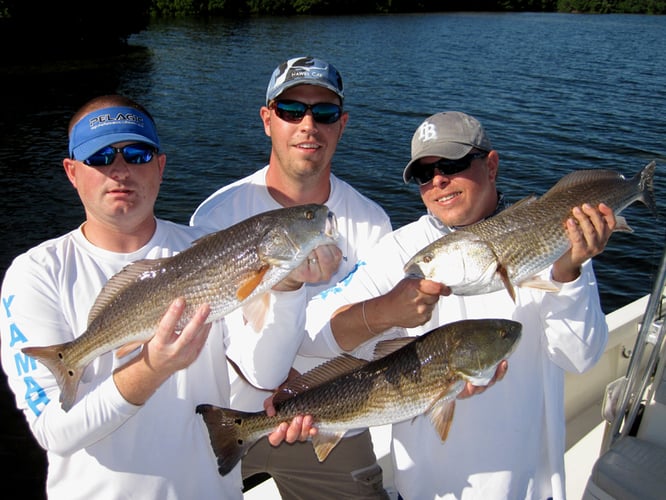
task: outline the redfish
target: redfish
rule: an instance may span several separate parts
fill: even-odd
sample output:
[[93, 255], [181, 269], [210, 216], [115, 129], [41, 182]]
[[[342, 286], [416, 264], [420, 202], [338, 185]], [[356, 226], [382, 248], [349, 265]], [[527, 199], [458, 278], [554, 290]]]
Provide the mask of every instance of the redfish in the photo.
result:
[[346, 355], [332, 359], [291, 382], [272, 400], [278, 414], [269, 418], [265, 412], [245, 412], [203, 404], [197, 406], [196, 411], [202, 415], [208, 429], [212, 447], [217, 459], [219, 473], [227, 475], [257, 440], [273, 431], [281, 421], [290, 421], [297, 415], [311, 414], [318, 432], [311, 440], [319, 462], [323, 462], [348, 430], [395, 423], [424, 414], [428, 415], [442, 440], [446, 440], [453, 417], [457, 395], [464, 387], [467, 380], [491, 379], [499, 362], [513, 353], [521, 336], [522, 324], [508, 319], [479, 319], [458, 321], [437, 328], [421, 336], [395, 339], [378, 343], [373, 361], [362, 360]]
[[68, 411], [74, 403], [80, 379], [86, 367], [100, 355], [118, 348], [117, 356], [122, 357], [153, 337], [159, 323], [172, 301], [179, 297], [185, 297], [186, 308], [176, 329], [182, 329], [202, 304], [207, 303], [212, 307], [207, 322], [215, 321], [241, 306], [254, 310], [255, 330], [261, 327], [265, 309], [257, 305], [271, 288], [285, 277], [302, 262], [315, 247], [335, 242], [338, 235], [335, 215], [324, 205], [304, 205], [265, 212], [196, 240], [191, 247], [171, 257], [138, 261], [129, 265], [109, 280], [100, 293], [89, 314], [88, 328], [80, 336], [66, 343], [42, 347], [34, 346], [23, 348], [22, 352], [44, 364], [54, 374], [61, 391], [60, 400], [63, 410]]
[[515, 286], [528, 286], [554, 292], [558, 288], [551, 282], [537, 279], [536, 275], [560, 258], [571, 246], [566, 230], [566, 220], [572, 216], [572, 208], [586, 203], [597, 207], [601, 202], [613, 209], [618, 223], [616, 230], [632, 232], [623, 217], [616, 215], [635, 201], [640, 201], [657, 214], [653, 191], [653, 177], [656, 164], [653, 160], [634, 176], [628, 179], [616, 172], [608, 170], [580, 170], [567, 174], [541, 197], [530, 196], [492, 217], [445, 235], [417, 252], [404, 266], [405, 275], [425, 278], [446, 284], [456, 295], [473, 295], [492, 292], [506, 288], [515, 301]]

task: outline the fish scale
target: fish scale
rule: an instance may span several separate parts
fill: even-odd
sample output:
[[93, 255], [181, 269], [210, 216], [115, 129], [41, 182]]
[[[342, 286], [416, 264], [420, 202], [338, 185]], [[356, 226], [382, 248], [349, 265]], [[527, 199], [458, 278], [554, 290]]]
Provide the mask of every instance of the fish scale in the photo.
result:
[[491, 377], [500, 361], [510, 356], [521, 336], [522, 324], [508, 319], [478, 319], [458, 321], [439, 327], [419, 337], [390, 340], [378, 343], [376, 352], [378, 359], [368, 362], [345, 355], [325, 363], [292, 382], [273, 399], [276, 416], [270, 417], [264, 412], [245, 412], [203, 404], [195, 410], [202, 415], [207, 427], [220, 472], [223, 476], [231, 471], [253, 443], [274, 430], [281, 421], [290, 421], [297, 415], [311, 415], [318, 432], [311, 440], [319, 461], [325, 460], [347, 430], [396, 423], [424, 414], [429, 415], [442, 440], [446, 439], [455, 406], [455, 398], [470, 377]]
[[572, 208], [586, 203], [596, 207], [602, 202], [613, 209], [618, 221], [618, 230], [632, 231], [619, 213], [635, 201], [640, 201], [658, 215], [653, 192], [653, 177], [656, 164], [653, 160], [632, 178], [627, 179], [617, 172], [609, 170], [582, 170], [569, 173], [540, 198], [533, 196], [526, 198], [492, 217], [443, 236], [418, 252], [406, 263], [404, 270], [407, 275], [425, 278], [444, 283], [457, 295], [471, 295], [493, 292], [506, 287], [514, 297], [513, 287], [526, 284], [547, 290], [555, 290], [556, 286], [534, 280], [535, 276], [552, 264], [570, 248], [565, 221], [572, 216]]
[[335, 217], [326, 206], [312, 204], [274, 210], [262, 213], [199, 239], [189, 248], [171, 257], [139, 261], [129, 265], [110, 279], [99, 294], [90, 312], [87, 330], [72, 341], [52, 346], [22, 348], [22, 352], [36, 359], [49, 368], [56, 378], [61, 390], [60, 403], [66, 412], [73, 405], [81, 375], [90, 362], [105, 352], [124, 346], [117, 354], [121, 357], [134, 347], [149, 340], [154, 334], [169, 305], [179, 296], [185, 299], [186, 307], [176, 328], [177, 332], [186, 326], [200, 306], [207, 303], [212, 308], [206, 323], [214, 321], [267, 292], [301, 263], [314, 248], [320, 245], [334, 243], [338, 235]]

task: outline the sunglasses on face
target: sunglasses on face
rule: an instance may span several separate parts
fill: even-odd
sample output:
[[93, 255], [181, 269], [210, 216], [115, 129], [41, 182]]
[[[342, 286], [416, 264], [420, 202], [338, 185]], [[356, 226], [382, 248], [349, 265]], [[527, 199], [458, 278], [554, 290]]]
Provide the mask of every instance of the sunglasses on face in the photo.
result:
[[459, 159], [454, 160], [443, 158], [433, 163], [425, 164], [418, 164], [414, 169], [412, 175], [418, 185], [424, 185], [431, 181], [435, 175], [435, 169], [443, 175], [453, 175], [461, 172], [469, 168], [473, 160], [486, 157], [489, 152], [478, 152], [469, 154]]
[[82, 162], [89, 166], [98, 167], [111, 165], [114, 161], [117, 153], [121, 153], [126, 163], [131, 164], [144, 164], [150, 162], [156, 153], [156, 149], [150, 145], [142, 143], [135, 143], [119, 148], [112, 146], [107, 146], [101, 149]]
[[298, 101], [284, 100], [274, 101], [271, 105], [278, 117], [283, 120], [292, 123], [300, 123], [308, 110], [312, 112], [313, 118], [315, 122], [323, 124], [332, 124], [336, 122], [340, 119], [342, 112], [342, 107], [336, 104], [323, 102], [310, 105]]

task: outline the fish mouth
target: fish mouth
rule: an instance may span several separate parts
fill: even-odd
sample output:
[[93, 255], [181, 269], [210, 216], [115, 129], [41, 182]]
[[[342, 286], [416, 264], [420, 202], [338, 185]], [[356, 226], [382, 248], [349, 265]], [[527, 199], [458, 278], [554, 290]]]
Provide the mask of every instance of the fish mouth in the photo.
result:
[[404, 268], [405, 278], [418, 279], [424, 279], [425, 275], [423, 271], [419, 265], [414, 263], [408, 265]]
[[324, 232], [326, 236], [333, 239], [337, 239], [339, 233], [338, 232], [337, 218], [333, 212], [329, 210], [327, 214], [327, 217]]

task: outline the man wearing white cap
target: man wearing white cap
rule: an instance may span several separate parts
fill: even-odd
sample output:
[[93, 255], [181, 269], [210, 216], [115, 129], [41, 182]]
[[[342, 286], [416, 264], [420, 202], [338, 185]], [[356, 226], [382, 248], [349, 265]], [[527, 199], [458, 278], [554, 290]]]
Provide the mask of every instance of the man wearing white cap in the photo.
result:
[[[502, 209], [505, 202], [496, 185], [500, 159], [479, 121], [464, 113], [450, 111], [429, 116], [415, 131], [412, 141], [412, 156], [403, 173], [404, 182], [415, 180], [428, 213], [384, 237], [345, 282], [310, 301], [307, 316], [309, 333], [316, 330], [333, 355], [348, 352], [362, 357], [372, 352], [375, 343], [392, 337], [421, 335], [437, 327], [460, 319], [485, 318], [510, 318], [523, 324], [523, 334], [516, 350], [507, 361], [502, 361], [489, 390], [468, 384], [458, 398], [479, 394], [457, 404], [446, 442], [441, 440], [428, 415], [392, 425], [392, 451], [396, 489], [405, 500], [428, 499], [564, 499], [564, 428], [563, 387], [564, 371], [581, 372], [593, 366], [603, 352], [608, 336], [590, 258], [602, 252], [616, 224], [612, 210], [604, 205], [576, 207], [566, 227], [573, 247], [543, 274], [561, 285], [558, 292], [518, 288], [515, 303], [506, 290], [474, 296], [453, 296], [445, 284], [404, 276], [404, 264], [419, 250], [457, 228], [478, 222]], [[310, 326], [311, 318], [331, 318], [325, 325]]]
[[[361, 194], [332, 173], [332, 159], [349, 117], [344, 108], [343, 82], [339, 72], [329, 63], [317, 58], [306, 56], [289, 59], [273, 70], [267, 89], [265, 105], [259, 111], [266, 135], [272, 139], [269, 164], [254, 173], [215, 192], [198, 207], [191, 218], [191, 223], [224, 228], [244, 218], [263, 211], [307, 203], [324, 203], [337, 215], [339, 236], [337, 246], [323, 247], [312, 266], [320, 266], [322, 259], [340, 261], [340, 266], [330, 279], [304, 287], [308, 298], [341, 280], [350, 272], [358, 259], [385, 234], [391, 231], [389, 218], [381, 207]], [[243, 477], [247, 478], [258, 473], [268, 473], [274, 478], [283, 499], [319, 498], [324, 499], [353, 498], [358, 499], [386, 499], [382, 478], [382, 471], [376, 460], [369, 431], [365, 430], [344, 437], [323, 463], [318, 461], [311, 443], [302, 443], [274, 448], [264, 439], [252, 447], [242, 461]], [[248, 411], [261, 411], [270, 392], [257, 390], [232, 371], [232, 407]], [[274, 349], [256, 349], [257, 356], [290, 360], [301, 373], [323, 362], [324, 358], [310, 357], [304, 345], [300, 351], [290, 349], [290, 345], [276, 343]], [[229, 351], [253, 341], [252, 335], [242, 335], [241, 328], [233, 327]], [[303, 328], [293, 327], [290, 334], [299, 342], [306, 337]]]
[[[133, 261], [169, 257], [187, 248], [207, 231], [158, 219], [153, 213], [166, 162], [152, 117], [143, 107], [122, 95], [99, 96], [85, 104], [72, 118], [69, 129], [69, 157], [63, 160], [64, 170], [84, 205], [86, 218], [81, 226], [59, 237], [48, 240], [17, 257], [6, 272], [2, 287], [2, 311], [0, 323], [2, 365], [10, 386], [38, 443], [46, 450], [48, 462], [46, 492], [49, 500], [105, 498], [188, 499], [205, 498], [242, 499], [240, 466], [226, 476], [220, 476], [205, 424], [194, 408], [202, 402], [228, 407], [230, 390], [225, 359], [225, 322], [204, 325], [211, 308], [202, 305], [187, 325], [176, 335], [176, 326], [186, 306], [182, 299], [175, 300], [168, 308], [153, 339], [120, 360], [113, 351], [98, 356], [84, 372], [73, 406], [65, 412], [59, 403], [60, 389], [52, 371], [21, 352], [22, 347], [55, 345], [74, 340], [86, 330], [89, 312], [100, 290], [111, 277]], [[261, 331], [272, 338], [288, 327], [304, 323], [304, 295], [299, 289], [306, 276], [318, 281], [330, 273], [315, 274], [305, 263], [274, 288], [272, 318]], [[303, 421], [299, 416], [288, 429], [284, 422], [270, 437], [273, 444], [307, 438], [300, 435]], [[238, 363], [249, 373], [272, 374], [270, 366], [251, 366], [251, 353]], [[15, 497], [21, 497], [21, 484], [13, 484]], [[284, 375], [279, 372], [273, 375], [275, 383], [280, 383]]]

